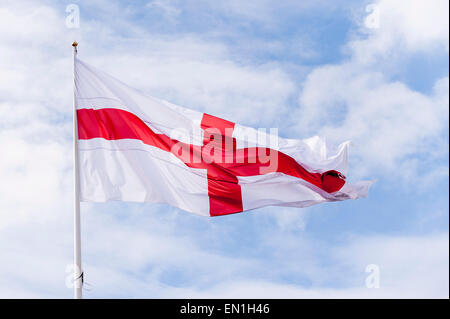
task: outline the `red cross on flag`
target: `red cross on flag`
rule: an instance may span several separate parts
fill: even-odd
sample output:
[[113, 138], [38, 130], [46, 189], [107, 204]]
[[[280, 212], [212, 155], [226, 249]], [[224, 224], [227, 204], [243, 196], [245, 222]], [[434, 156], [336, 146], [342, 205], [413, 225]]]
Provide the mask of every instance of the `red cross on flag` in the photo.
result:
[[347, 183], [345, 178], [347, 163], [347, 142], [335, 147], [318, 137], [301, 140], [279, 138], [274, 130], [256, 130], [207, 114], [184, 108], [143, 94], [80, 60], [75, 58], [75, 101], [78, 131], [79, 188], [81, 201], [105, 202], [110, 200], [166, 203], [189, 212], [210, 216], [237, 213], [270, 205], [304, 207], [323, 202], [344, 200], [367, 196], [370, 182]]

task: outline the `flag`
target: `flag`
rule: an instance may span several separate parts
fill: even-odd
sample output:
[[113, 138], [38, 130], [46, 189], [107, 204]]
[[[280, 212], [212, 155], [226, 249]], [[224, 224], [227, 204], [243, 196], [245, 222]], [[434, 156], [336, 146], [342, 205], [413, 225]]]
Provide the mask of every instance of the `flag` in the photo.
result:
[[74, 71], [75, 83], [75, 101], [77, 120], [80, 200], [93, 202], [120, 201], [166, 203], [186, 211], [208, 216], [215, 216], [236, 213], [271, 205], [303, 207], [324, 202], [344, 200], [367, 196], [370, 182], [348, 183], [346, 179], [348, 142], [335, 146], [328, 144], [323, 138], [315, 137], [301, 140], [280, 138], [273, 130], [257, 130], [205, 113], [192, 110], [146, 95], [76, 58]]

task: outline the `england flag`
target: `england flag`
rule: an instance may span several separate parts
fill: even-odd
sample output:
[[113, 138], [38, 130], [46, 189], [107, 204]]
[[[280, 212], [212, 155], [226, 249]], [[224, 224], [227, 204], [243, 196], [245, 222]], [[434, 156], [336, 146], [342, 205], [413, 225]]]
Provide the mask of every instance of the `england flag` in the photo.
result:
[[207, 216], [215, 216], [237, 213], [270, 205], [304, 207], [324, 202], [354, 199], [367, 196], [370, 181], [350, 184], [346, 181], [348, 141], [335, 147], [319, 137], [303, 139], [287, 139], [278, 137], [274, 130], [257, 130], [208, 114], [181, 107], [160, 99], [148, 96], [76, 58], [75, 63], [75, 98], [78, 138], [79, 184], [80, 200], [93, 202], [120, 201], [166, 203], [186, 211]]

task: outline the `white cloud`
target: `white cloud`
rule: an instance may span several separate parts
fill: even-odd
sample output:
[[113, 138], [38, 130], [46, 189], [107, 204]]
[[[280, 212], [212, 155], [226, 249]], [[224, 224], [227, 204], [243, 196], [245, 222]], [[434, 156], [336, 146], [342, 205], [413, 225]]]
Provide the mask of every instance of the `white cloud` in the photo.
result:
[[182, 10], [176, 6], [171, 3], [171, 1], [165, 0], [154, 0], [147, 3], [146, 7], [150, 9], [151, 10], [157, 10], [161, 11], [164, 17], [173, 23], [174, 22], [176, 22], [176, 19], [180, 14]]
[[[379, 63], [380, 60], [390, 60], [394, 58], [399, 59], [404, 51], [409, 51], [424, 52], [430, 54], [443, 50], [448, 52], [449, 48], [449, 2], [445, 0], [426, 1], [420, 0], [398, 0], [394, 1], [386, 0], [376, 1], [375, 4], [379, 13], [379, 28], [367, 28], [364, 24], [362, 19], [357, 19], [361, 24], [359, 31], [358, 37], [349, 43], [349, 47], [353, 51], [354, 57], [357, 61], [364, 63]], [[367, 38], [361, 38], [360, 34], [368, 34]]]
[[449, 86], [448, 76], [436, 79], [430, 95], [413, 90], [404, 83], [393, 79], [396, 65], [400, 65], [410, 55], [422, 50], [431, 56], [440, 56], [439, 50], [448, 49], [448, 1], [381, 1], [376, 3], [380, 11], [380, 28], [371, 30], [367, 36], [359, 35], [346, 45], [349, 50], [349, 59], [339, 64], [316, 67], [307, 77], [300, 96], [300, 108], [297, 114], [299, 131], [306, 135], [317, 133], [336, 141], [340, 141], [349, 139], [354, 143], [351, 156], [357, 170], [352, 172], [353, 176], [363, 175], [375, 178], [382, 175], [410, 182], [419, 179], [441, 178], [448, 176], [448, 170], [440, 164], [429, 165], [433, 161], [442, 162], [448, 155], [448, 140], [445, 135], [448, 130], [449, 102], [448, 98]]
[[338, 250], [336, 254], [338, 259], [345, 262], [349, 261], [349, 266], [355, 273], [365, 268], [367, 264], [374, 264], [380, 266], [380, 287], [377, 295], [381, 297], [396, 298], [448, 298], [449, 280], [449, 250], [448, 233], [424, 236], [376, 236], [363, 238], [357, 237], [352, 239], [351, 244]]
[[[438, 146], [445, 143], [441, 136], [445, 133], [448, 127], [448, 78], [439, 79], [436, 83], [433, 94], [429, 96], [412, 90], [400, 82], [389, 82], [379, 73], [361, 70], [358, 65], [350, 63], [339, 65], [322, 67], [315, 70], [308, 76], [300, 99], [301, 109], [299, 116], [299, 121], [303, 129], [308, 132], [317, 132], [321, 135], [329, 137], [336, 141], [351, 140], [354, 144], [354, 149], [367, 170], [371, 171], [376, 167], [390, 173], [399, 170], [400, 165], [405, 164], [409, 156], [420, 153], [429, 152], [431, 156], [445, 156], [445, 149], [433, 155], [433, 150]], [[406, 176], [403, 169], [401, 175]]]
[[[100, 289], [111, 296], [120, 296], [115, 288], [125, 287], [124, 295], [136, 297], [179, 298], [366, 298], [448, 298], [449, 276], [448, 233], [428, 236], [377, 236], [355, 237], [338, 246], [333, 247], [325, 252], [331, 256], [332, 262], [324, 265], [320, 260], [320, 245], [312, 249], [311, 244], [298, 244], [282, 249], [289, 254], [279, 254], [288, 260], [274, 264], [266, 264], [256, 261], [233, 260], [208, 254], [199, 256], [194, 248], [187, 261], [185, 253], [182, 262], [176, 257], [178, 265], [183, 264], [183, 274], [189, 274], [192, 266], [193, 275], [197, 270], [195, 282], [190, 281], [177, 285], [164, 284], [163, 275], [169, 265], [158, 267], [158, 258], [143, 258], [138, 265], [147, 265], [147, 271], [136, 272], [136, 260], [125, 263], [122, 267], [113, 262], [96, 264], [92, 278], [100, 282], [93, 283], [94, 289], [91, 294], [101, 294]], [[380, 270], [380, 288], [367, 288], [365, 282], [368, 275], [365, 271], [368, 264], [376, 264]], [[288, 283], [282, 283], [272, 279], [282, 272], [287, 272], [306, 277], [311, 284], [303, 285]], [[274, 244], [283, 245], [286, 238], [270, 238]], [[114, 254], [113, 251], [102, 252], [98, 251], [99, 255]], [[339, 283], [339, 287], [330, 287], [330, 282]], [[175, 251], [169, 247], [166, 252], [172, 255]], [[156, 245], [149, 245], [147, 250], [153, 250]], [[262, 245], [266, 249], [270, 251], [270, 246]], [[135, 276], [125, 276], [131, 272]], [[295, 268], [289, 270], [286, 265]], [[256, 271], [258, 276], [251, 274]], [[303, 245], [304, 249], [298, 250]]]

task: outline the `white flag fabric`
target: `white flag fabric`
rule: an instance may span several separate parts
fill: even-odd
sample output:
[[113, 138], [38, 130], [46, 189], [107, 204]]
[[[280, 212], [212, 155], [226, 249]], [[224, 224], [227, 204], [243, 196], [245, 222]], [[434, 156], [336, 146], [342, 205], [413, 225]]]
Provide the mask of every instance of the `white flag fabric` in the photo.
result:
[[346, 182], [348, 141], [336, 147], [317, 137], [299, 140], [281, 138], [272, 132], [252, 129], [211, 115], [184, 108], [156, 98], [145, 95], [77, 58], [75, 62], [75, 101], [77, 112], [80, 187], [80, 201], [104, 202], [114, 200], [122, 201], [166, 203], [186, 211], [208, 216], [232, 214], [270, 205], [304, 207], [323, 202], [344, 200], [367, 196], [370, 182], [361, 182], [351, 185]]

